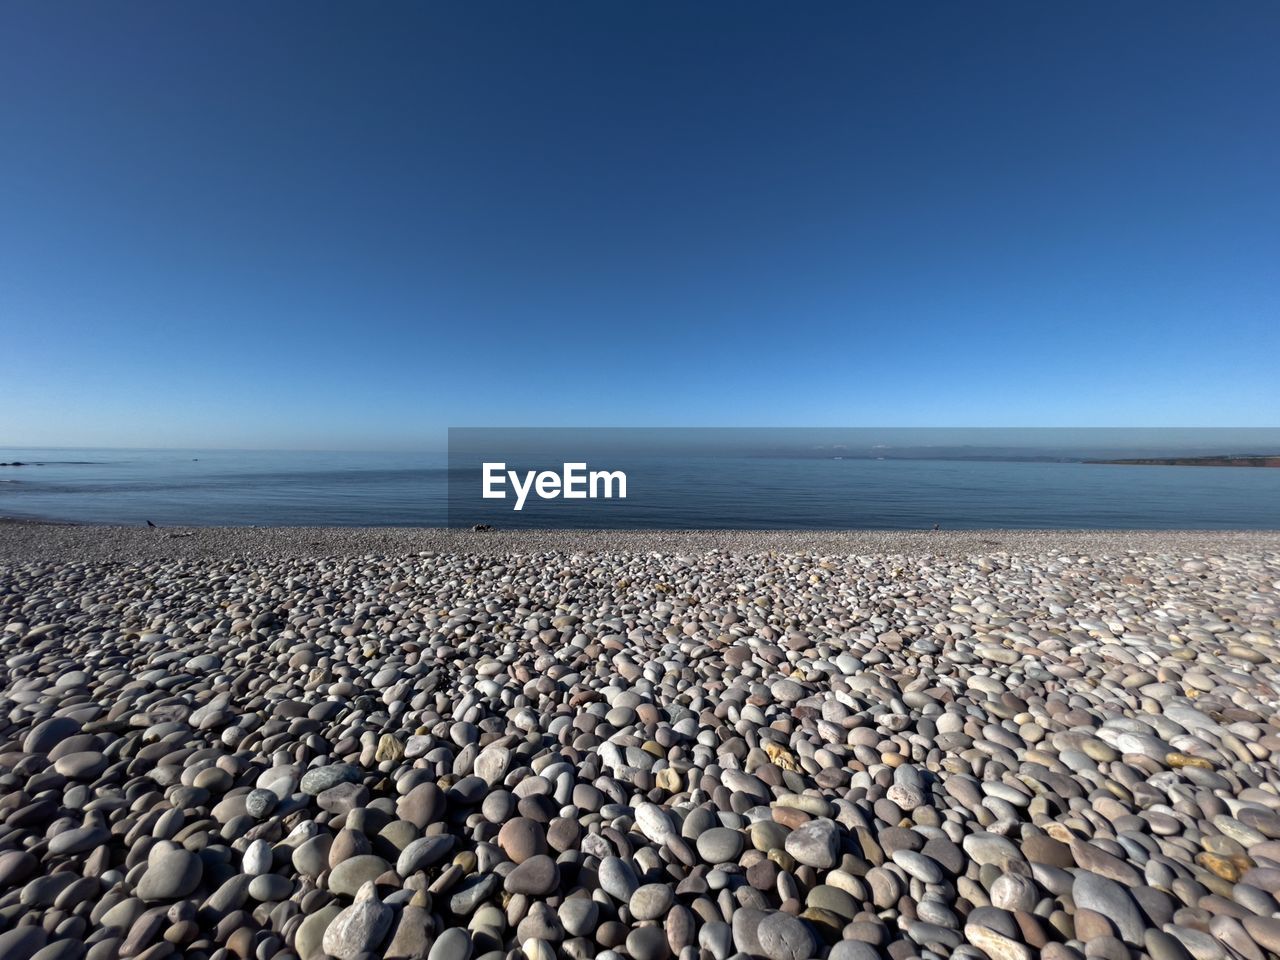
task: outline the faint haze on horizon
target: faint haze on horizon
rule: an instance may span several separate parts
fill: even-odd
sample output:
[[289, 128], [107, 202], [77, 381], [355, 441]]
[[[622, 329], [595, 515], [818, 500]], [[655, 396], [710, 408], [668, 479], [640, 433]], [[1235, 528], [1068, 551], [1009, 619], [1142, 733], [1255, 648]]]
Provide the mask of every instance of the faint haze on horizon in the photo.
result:
[[456, 427], [417, 446], [382, 449], [365, 448], [325, 449], [181, 447], [167, 448], [113, 447], [0, 446], [0, 464], [15, 460], [25, 464], [110, 462], [136, 454], [162, 454], [179, 459], [195, 454], [230, 455], [350, 455], [354, 464], [360, 456], [416, 456], [489, 460], [502, 457], [524, 462], [607, 457], [611, 454], [671, 456], [678, 455], [817, 457], [963, 458], [1096, 458], [1166, 456], [1280, 455], [1280, 428], [1057, 428], [679, 427], [554, 427], [535, 428]]
[[1275, 426], [1280, 412], [1280, 192], [1277, 188], [1280, 6], [1269, 2], [1077, 4], [667, 3], [317, 4], [292, 0], [240, 5], [66, 2], [4, 5], [0, 17], [0, 354], [0, 446], [441, 450], [448, 425], [579, 424], [1009, 426]]

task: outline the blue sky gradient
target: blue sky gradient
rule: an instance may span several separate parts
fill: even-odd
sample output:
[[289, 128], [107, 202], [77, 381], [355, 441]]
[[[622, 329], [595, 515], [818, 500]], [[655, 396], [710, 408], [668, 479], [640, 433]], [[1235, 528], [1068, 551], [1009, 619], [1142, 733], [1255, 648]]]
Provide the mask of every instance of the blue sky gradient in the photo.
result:
[[0, 391], [0, 444], [356, 448], [439, 447], [447, 425], [1276, 425], [1280, 418], [1280, 124], [1276, 123], [1280, 5], [1268, 2], [1007, 3], [283, 3], [8, 3], [0, 11]]

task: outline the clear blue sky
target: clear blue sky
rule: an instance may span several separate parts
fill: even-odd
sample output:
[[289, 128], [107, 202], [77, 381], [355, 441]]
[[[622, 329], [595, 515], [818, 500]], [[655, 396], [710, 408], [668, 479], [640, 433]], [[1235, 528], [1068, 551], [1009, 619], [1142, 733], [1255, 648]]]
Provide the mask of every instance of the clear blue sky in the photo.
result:
[[1280, 56], [1280, 4], [1265, 2], [887, 3], [308, 3], [10, 2], [0, 9], [0, 444], [344, 447], [436, 447], [447, 425], [1276, 425], [1280, 418]]

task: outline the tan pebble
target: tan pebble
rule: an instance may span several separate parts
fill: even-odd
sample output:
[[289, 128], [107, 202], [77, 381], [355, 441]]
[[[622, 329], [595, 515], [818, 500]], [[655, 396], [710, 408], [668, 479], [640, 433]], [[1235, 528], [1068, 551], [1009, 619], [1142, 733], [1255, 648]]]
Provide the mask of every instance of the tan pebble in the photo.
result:
[[1211, 762], [1204, 758], [1191, 756], [1187, 754], [1176, 752], [1171, 752], [1166, 755], [1165, 761], [1168, 766], [1176, 768], [1191, 767], [1208, 770], [1212, 770], [1213, 766]]

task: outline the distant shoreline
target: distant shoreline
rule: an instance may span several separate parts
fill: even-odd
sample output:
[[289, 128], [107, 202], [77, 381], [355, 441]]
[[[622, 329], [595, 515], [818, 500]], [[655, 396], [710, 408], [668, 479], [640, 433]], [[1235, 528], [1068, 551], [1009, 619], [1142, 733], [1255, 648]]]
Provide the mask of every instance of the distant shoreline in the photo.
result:
[[1280, 456], [1244, 456], [1232, 457], [1211, 456], [1205, 457], [1136, 458], [1128, 459], [1086, 460], [1085, 464], [1108, 465], [1196, 466], [1229, 467], [1252, 467], [1275, 468], [1280, 467]]

